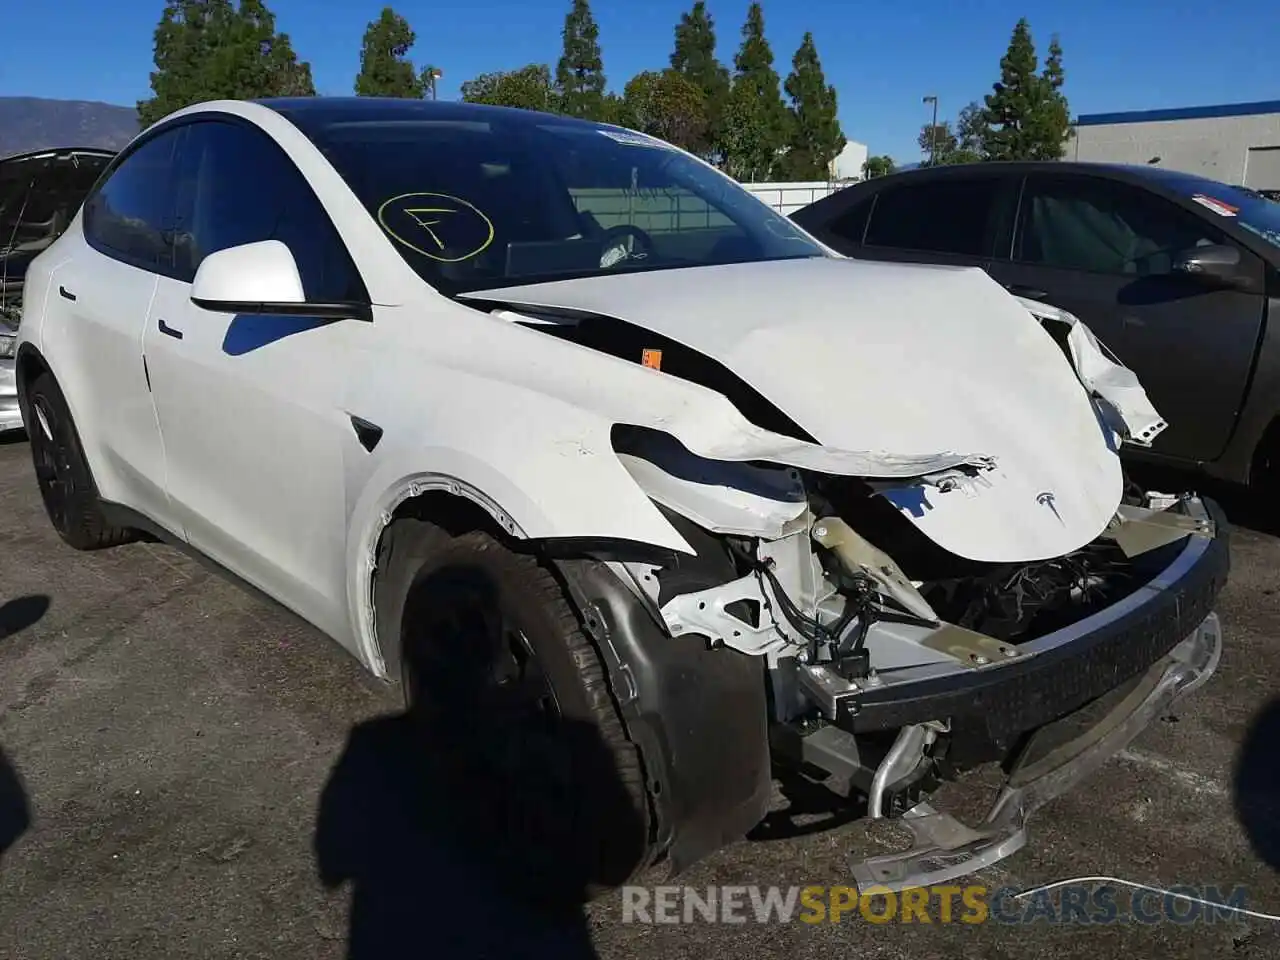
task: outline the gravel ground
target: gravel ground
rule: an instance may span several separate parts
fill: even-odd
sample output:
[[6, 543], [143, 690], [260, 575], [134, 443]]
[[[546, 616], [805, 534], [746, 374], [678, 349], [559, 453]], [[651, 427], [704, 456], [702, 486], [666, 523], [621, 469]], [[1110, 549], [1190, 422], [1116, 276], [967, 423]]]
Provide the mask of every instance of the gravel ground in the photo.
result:
[[[466, 840], [429, 827], [445, 796], [465, 796], [464, 786], [446, 784], [410, 803], [386, 771], [399, 746], [395, 697], [331, 642], [167, 547], [138, 544], [90, 555], [60, 544], [42, 513], [25, 442], [0, 443], [0, 925], [0, 958], [336, 958], [515, 956], [673, 958], [737, 953], [754, 957], [1070, 957], [1280, 957], [1280, 922], [1242, 918], [1190, 924], [870, 923], [852, 911], [839, 923], [625, 924], [621, 896], [609, 896], [568, 917], [548, 918], [514, 905], [501, 863], [469, 853]], [[991, 890], [1099, 875], [1157, 886], [1245, 886], [1249, 909], [1280, 914], [1280, 828], [1276, 828], [1276, 736], [1280, 733], [1279, 542], [1230, 500], [1235, 530], [1233, 578], [1220, 604], [1227, 646], [1216, 678], [1082, 788], [1039, 812], [1028, 848], [975, 878]], [[822, 822], [828, 807], [814, 794], [779, 784], [777, 811], [758, 838], [737, 843], [672, 881], [655, 874], [650, 884], [833, 885], [849, 883], [848, 857], [882, 851], [890, 838], [861, 822]], [[962, 804], [968, 784], [948, 788]]]

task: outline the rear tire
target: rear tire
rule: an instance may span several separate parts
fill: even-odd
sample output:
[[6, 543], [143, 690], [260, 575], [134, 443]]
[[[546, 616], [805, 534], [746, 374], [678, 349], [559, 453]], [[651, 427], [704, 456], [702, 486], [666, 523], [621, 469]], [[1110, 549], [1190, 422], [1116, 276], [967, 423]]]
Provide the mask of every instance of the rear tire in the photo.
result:
[[94, 550], [126, 543], [136, 538], [134, 531], [111, 525], [107, 520], [65, 398], [52, 374], [46, 371], [36, 376], [25, 391], [24, 412], [38, 485], [47, 514], [56, 531], [66, 543], [78, 550]]
[[512, 551], [484, 530], [455, 535], [421, 520], [401, 519], [387, 529], [380, 551], [374, 595], [382, 644], [399, 643], [407, 708], [419, 725], [425, 748], [448, 761], [467, 786], [464, 818], [481, 831], [500, 830], [504, 860], [541, 901], [565, 905], [590, 899], [626, 882], [651, 862], [650, 803], [638, 748], [627, 738], [603, 665], [559, 582], [535, 556]]

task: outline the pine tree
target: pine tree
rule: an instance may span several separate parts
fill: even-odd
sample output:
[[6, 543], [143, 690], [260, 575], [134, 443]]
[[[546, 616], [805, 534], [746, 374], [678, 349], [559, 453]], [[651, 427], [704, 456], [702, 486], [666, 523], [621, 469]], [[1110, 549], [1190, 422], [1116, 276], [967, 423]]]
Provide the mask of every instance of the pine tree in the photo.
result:
[[707, 12], [704, 0], [697, 0], [689, 11], [683, 14], [675, 29], [675, 42], [669, 66], [700, 90], [706, 119], [704, 132], [687, 148], [706, 159], [716, 160], [722, 152], [719, 134], [723, 112], [730, 89], [729, 69], [716, 58], [716, 40], [713, 17]]
[[572, 0], [571, 8], [565, 19], [563, 31], [563, 51], [556, 70], [556, 89], [560, 111], [571, 116], [602, 120], [604, 112], [604, 93], [606, 85], [599, 39], [599, 31], [587, 0]]
[[354, 92], [359, 96], [423, 98], [429, 89], [429, 77], [425, 72], [421, 74], [406, 57], [417, 36], [405, 18], [388, 6], [383, 9], [378, 19], [369, 23], [364, 34], [360, 59], [361, 67], [354, 83]]
[[782, 160], [782, 168], [788, 178], [798, 180], [826, 179], [830, 176], [832, 164], [847, 142], [842, 132], [837, 114], [837, 96], [834, 87], [827, 84], [811, 33], [806, 33], [793, 58], [793, 68], [785, 83], [785, 90], [791, 100], [788, 149]]
[[154, 70], [150, 77], [153, 96], [136, 103], [141, 124], [145, 127], [174, 111], [192, 104], [219, 98], [244, 99], [291, 95], [315, 95], [309, 63], [298, 60], [287, 34], [276, 33], [274, 17], [261, 0], [242, 0], [238, 8], [229, 0], [167, 0], [154, 35]]
[[731, 176], [747, 182], [765, 180], [779, 167], [779, 155], [786, 143], [788, 114], [779, 92], [779, 77], [773, 66], [774, 58], [764, 34], [763, 10], [758, 2], [752, 2], [742, 32], [742, 43], [735, 59], [735, 74], [723, 118], [724, 166]]
[[1055, 34], [1051, 39], [1048, 56], [1042, 76], [1045, 87], [1045, 101], [1037, 117], [1037, 132], [1039, 136], [1036, 159], [1061, 159], [1065, 151], [1065, 145], [1071, 131], [1071, 122], [1068, 101], [1061, 91], [1066, 79], [1062, 61], [1063, 52], [1058, 38]]
[[984, 153], [988, 160], [1028, 160], [1061, 159], [1070, 127], [1068, 104], [1061, 90], [1065, 78], [1062, 66], [1062, 50], [1055, 37], [1043, 74], [1037, 72], [1038, 61], [1028, 21], [1024, 17], [1015, 26], [1008, 50], [1001, 61], [1001, 78], [986, 97], [983, 118], [986, 129]]

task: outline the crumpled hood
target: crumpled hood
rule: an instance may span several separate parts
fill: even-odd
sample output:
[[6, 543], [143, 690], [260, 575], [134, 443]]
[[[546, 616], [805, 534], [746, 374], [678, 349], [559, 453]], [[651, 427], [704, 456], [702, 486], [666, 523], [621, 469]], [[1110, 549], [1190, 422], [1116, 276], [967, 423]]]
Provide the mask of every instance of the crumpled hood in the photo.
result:
[[517, 304], [575, 309], [615, 317], [680, 342], [719, 361], [765, 396], [822, 444], [847, 449], [913, 455], [958, 451], [995, 457], [996, 469], [946, 492], [924, 485], [888, 495], [928, 536], [953, 553], [980, 560], [1032, 560], [1061, 555], [1097, 538], [1113, 515], [1123, 491], [1119, 461], [1089, 397], [1060, 347], [1029, 312], [981, 270], [826, 258], [805, 259], [611, 275], [478, 292], [471, 296]]

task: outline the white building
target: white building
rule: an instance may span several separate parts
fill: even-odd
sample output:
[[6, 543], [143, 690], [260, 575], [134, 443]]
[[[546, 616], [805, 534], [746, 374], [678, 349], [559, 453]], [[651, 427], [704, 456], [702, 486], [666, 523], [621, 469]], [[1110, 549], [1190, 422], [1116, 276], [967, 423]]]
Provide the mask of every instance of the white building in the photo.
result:
[[1068, 144], [1066, 158], [1080, 161], [1149, 164], [1204, 176], [1218, 181], [1260, 189], [1280, 190], [1280, 100], [1199, 107], [1085, 115], [1077, 118], [1074, 142]]
[[833, 162], [832, 167], [832, 179], [836, 180], [863, 179], [863, 166], [868, 158], [868, 149], [867, 145], [848, 140], [846, 146]]

